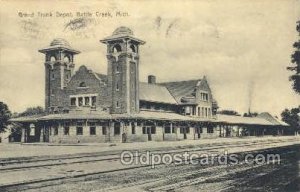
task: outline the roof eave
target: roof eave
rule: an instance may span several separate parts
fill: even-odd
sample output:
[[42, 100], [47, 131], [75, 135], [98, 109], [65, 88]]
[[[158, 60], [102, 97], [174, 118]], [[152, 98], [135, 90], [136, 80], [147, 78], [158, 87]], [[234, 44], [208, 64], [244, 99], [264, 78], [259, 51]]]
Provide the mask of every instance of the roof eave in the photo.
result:
[[106, 44], [111, 41], [120, 40], [125, 38], [133, 40], [143, 45], [146, 43], [146, 42], [134, 37], [128, 35], [124, 36], [117, 36], [119, 37], [111, 36], [107, 37], [99, 41], [102, 43]]
[[77, 54], [81, 53], [80, 51], [73, 49], [65, 47], [59, 46], [61, 47], [49, 47], [37, 50], [42, 53], [46, 53], [46, 52], [59, 49], [60, 50], [65, 50], [75, 54]]

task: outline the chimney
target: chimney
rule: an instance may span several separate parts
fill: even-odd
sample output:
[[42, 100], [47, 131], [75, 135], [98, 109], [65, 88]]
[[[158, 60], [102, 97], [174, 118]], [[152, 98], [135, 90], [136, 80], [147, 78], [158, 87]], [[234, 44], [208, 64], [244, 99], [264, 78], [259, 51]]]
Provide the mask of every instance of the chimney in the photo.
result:
[[149, 75], [148, 78], [148, 83], [151, 84], [156, 84], [156, 77], [153, 75]]

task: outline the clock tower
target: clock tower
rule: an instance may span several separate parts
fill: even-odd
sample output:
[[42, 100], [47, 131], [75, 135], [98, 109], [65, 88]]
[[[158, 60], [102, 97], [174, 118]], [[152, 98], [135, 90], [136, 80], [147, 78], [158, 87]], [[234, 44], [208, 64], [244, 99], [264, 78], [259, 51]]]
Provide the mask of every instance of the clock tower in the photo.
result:
[[112, 35], [99, 41], [107, 45], [107, 55], [108, 65], [107, 69], [108, 85], [108, 89], [109, 97], [111, 100], [111, 113], [115, 114], [130, 113], [139, 113], [139, 62], [140, 58], [139, 51], [139, 46], [145, 44], [145, 42], [135, 37], [131, 29], [122, 26], [118, 28], [114, 31]]

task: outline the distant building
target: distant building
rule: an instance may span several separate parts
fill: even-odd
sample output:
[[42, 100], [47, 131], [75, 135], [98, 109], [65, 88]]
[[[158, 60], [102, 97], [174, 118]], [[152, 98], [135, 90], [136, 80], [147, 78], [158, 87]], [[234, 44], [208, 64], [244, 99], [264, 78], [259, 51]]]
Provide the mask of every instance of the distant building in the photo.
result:
[[241, 129], [233, 136], [239, 136], [243, 134], [242, 130], [247, 130], [251, 136], [251, 130], [255, 130], [252, 135], [264, 134], [264, 129], [274, 129], [274, 124], [263, 118], [246, 118], [240, 117], [238, 121], [234, 118], [223, 116], [217, 117], [216, 113], [218, 107], [207, 80], [205, 76], [200, 79], [171, 82], [158, 82], [155, 76], [150, 75], [147, 82], [141, 82], [139, 78], [140, 58], [141, 45], [146, 43], [135, 37], [132, 31], [126, 27], [118, 27], [112, 35], [99, 41], [107, 45], [107, 75], [96, 73], [84, 66], [80, 66], [78, 71], [74, 71], [75, 65], [75, 56], [81, 52], [75, 49], [64, 39], [54, 39], [49, 46], [38, 51], [45, 54], [45, 105], [48, 115], [39, 117], [19, 118], [11, 120], [23, 124], [22, 135], [22, 142], [51, 142], [68, 143], [91, 142], [114, 142], [153, 141], [209, 138], [227, 136], [232, 136], [233, 125]]

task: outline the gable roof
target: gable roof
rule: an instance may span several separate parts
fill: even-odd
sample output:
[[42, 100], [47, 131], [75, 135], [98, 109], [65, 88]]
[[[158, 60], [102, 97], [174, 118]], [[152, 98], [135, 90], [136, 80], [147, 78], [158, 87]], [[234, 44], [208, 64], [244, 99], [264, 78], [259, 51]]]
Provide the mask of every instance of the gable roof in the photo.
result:
[[[140, 100], [144, 101], [160, 103], [173, 104], [182, 104], [184, 103], [180, 100], [184, 97], [190, 101], [192, 96], [193, 98], [196, 87], [200, 85], [201, 79], [196, 80], [180, 81], [174, 82], [170, 82], [151, 84], [143, 82], [140, 82], [139, 85], [140, 89], [139, 90], [139, 94]], [[99, 73], [96, 73], [91, 70], [88, 70], [85, 66], [81, 66], [77, 72], [76, 73], [81, 70], [86, 70], [95, 75], [95, 76], [98, 80], [102, 82], [107, 83], [107, 75]]]
[[99, 73], [94, 73], [97, 78], [106, 83], [107, 83], [107, 75]]
[[177, 104], [176, 100], [174, 98], [170, 93], [166, 87], [158, 84], [151, 84], [143, 82], [140, 82], [139, 85], [140, 85], [139, 94], [140, 100], [152, 102], [166, 103], [171, 104]]
[[202, 79], [197, 79], [199, 80], [195, 80], [181, 81], [171, 82], [159, 83], [159, 84], [164, 86], [168, 89], [170, 93], [175, 99], [178, 104], [182, 104], [181, 99], [182, 97], [187, 96], [193, 95], [194, 92], [196, 87], [200, 84], [201, 80]]
[[217, 114], [217, 119], [222, 122], [229, 123], [227, 124], [240, 125], [272, 125], [274, 124], [270, 122], [265, 119], [257, 117], [247, 117], [237, 116], [229, 115]]
[[271, 114], [267, 112], [265, 112], [258, 114], [258, 116], [256, 117], [262, 118], [274, 124], [275, 125], [289, 126], [288, 124], [271, 115]]

